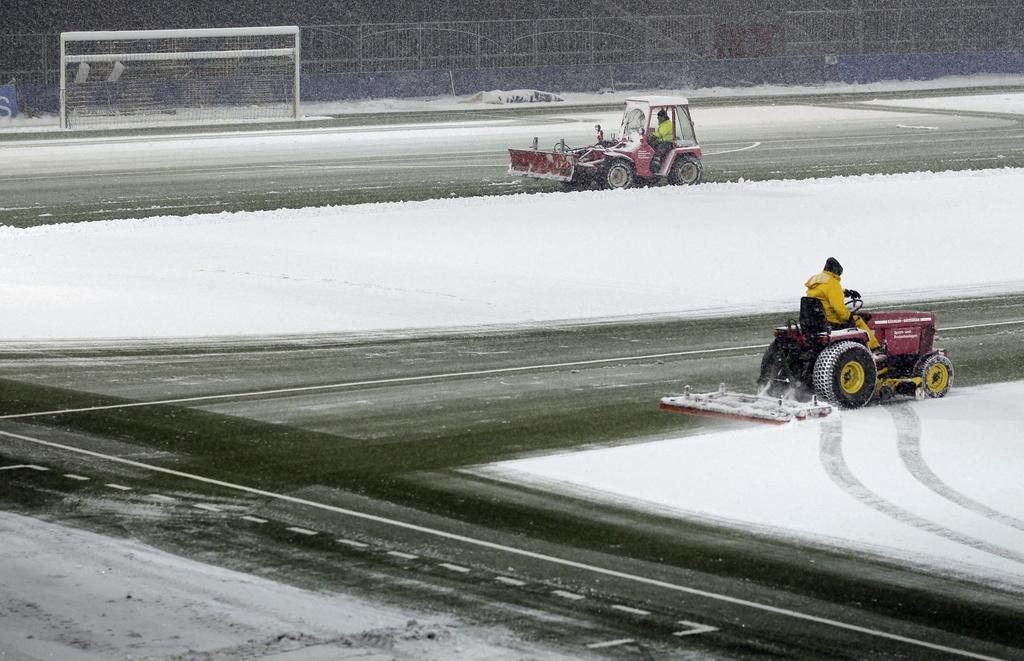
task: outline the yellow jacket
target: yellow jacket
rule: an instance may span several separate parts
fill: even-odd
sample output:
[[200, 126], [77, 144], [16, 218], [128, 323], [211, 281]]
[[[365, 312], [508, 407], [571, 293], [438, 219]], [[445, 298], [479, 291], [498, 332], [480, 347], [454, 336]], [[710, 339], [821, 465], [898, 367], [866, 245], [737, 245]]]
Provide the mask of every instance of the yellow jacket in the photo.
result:
[[660, 142], [664, 141], [671, 142], [674, 137], [674, 133], [672, 121], [667, 119], [660, 123], [653, 133], [654, 142]]
[[829, 271], [824, 271], [806, 280], [805, 285], [807, 289], [806, 296], [821, 299], [825, 312], [826, 318], [830, 324], [844, 324], [849, 320], [851, 313], [845, 304], [843, 287], [839, 276]]

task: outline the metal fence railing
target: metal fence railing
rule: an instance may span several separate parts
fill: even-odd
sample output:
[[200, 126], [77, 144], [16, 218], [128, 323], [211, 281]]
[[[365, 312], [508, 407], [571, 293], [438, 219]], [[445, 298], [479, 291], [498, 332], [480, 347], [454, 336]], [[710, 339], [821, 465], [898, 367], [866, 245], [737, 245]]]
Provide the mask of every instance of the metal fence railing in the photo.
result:
[[[304, 71], [308, 73], [432, 69], [455, 69], [603, 63], [699, 58], [706, 56], [712, 23], [709, 16], [650, 16], [639, 22], [611, 18], [559, 19], [377, 24], [338, 26], [310, 26], [303, 28]], [[651, 26], [671, 26], [659, 32]]]
[[922, 7], [905, 6], [882, 9], [854, 9], [786, 12], [784, 42], [787, 55], [829, 55], [930, 52], [967, 52], [1009, 50], [1021, 50], [1024, 46], [1024, 6], [1017, 3], [966, 2], [959, 4]]
[[[959, 4], [942, 0], [919, 0], [884, 4], [850, 0], [828, 3], [828, 9], [690, 14], [445, 22], [314, 25], [302, 27], [302, 73], [378, 72], [435, 69], [480, 69], [525, 66], [597, 64], [785, 56], [804, 56], [925, 52], [971, 52], [995, 50], [1024, 50], [1024, 6], [1016, 0], [963, 0]], [[59, 36], [51, 34], [0, 34], [0, 83], [14, 78], [22, 82], [53, 83], [59, 79]]]
[[60, 66], [59, 35], [43, 34], [0, 34], [0, 85], [12, 80], [45, 83], [54, 83], [59, 81]]

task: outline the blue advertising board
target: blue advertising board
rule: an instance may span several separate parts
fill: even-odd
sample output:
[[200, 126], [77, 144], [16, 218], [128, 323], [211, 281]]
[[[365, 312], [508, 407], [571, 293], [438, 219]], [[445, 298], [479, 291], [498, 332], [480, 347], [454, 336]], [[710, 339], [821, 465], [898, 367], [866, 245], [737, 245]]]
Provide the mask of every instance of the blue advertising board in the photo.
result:
[[18, 111], [17, 99], [15, 86], [11, 84], [0, 85], [0, 119], [8, 118], [17, 115]]

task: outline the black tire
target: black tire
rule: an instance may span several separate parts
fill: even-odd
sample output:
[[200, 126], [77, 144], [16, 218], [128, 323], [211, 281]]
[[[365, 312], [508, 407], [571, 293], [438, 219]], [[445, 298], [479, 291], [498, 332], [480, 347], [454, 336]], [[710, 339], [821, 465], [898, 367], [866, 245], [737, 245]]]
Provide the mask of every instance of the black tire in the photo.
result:
[[602, 184], [609, 189], [627, 189], [631, 187], [635, 184], [635, 175], [632, 166], [626, 162], [621, 160], [617, 160], [605, 168], [602, 174]]
[[952, 362], [944, 355], [937, 353], [924, 357], [915, 368], [915, 376], [919, 376], [922, 380], [921, 388], [925, 396], [929, 398], [939, 398], [945, 396], [952, 386], [954, 373]]
[[867, 404], [872, 398], [877, 379], [877, 371], [872, 353], [863, 345], [852, 341], [840, 341], [825, 348], [819, 355], [815, 363], [813, 373], [814, 389], [819, 398], [844, 408], [858, 408]]
[[703, 169], [701, 161], [691, 154], [684, 154], [677, 157], [670, 170], [667, 177], [669, 183], [673, 185], [695, 185], [701, 183], [703, 176]]
[[766, 395], [774, 397], [783, 396], [790, 387], [788, 370], [785, 362], [786, 353], [782, 340], [776, 339], [767, 349], [761, 361], [759, 377], [757, 381], [758, 390]]

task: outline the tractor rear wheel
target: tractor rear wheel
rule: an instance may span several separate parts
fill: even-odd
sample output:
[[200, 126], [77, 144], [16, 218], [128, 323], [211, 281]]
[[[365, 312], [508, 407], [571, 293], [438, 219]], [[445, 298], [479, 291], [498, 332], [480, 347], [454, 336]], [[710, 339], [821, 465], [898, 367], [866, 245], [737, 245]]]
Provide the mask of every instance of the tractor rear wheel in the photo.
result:
[[945, 396], [951, 388], [953, 381], [953, 366], [949, 358], [941, 354], [937, 353], [923, 358], [915, 368], [915, 376], [919, 376], [922, 380], [921, 387], [925, 396], [931, 398], [939, 398]]
[[877, 379], [877, 371], [872, 354], [865, 346], [857, 342], [847, 341], [840, 341], [825, 348], [819, 355], [814, 365], [813, 376], [815, 392], [820, 398], [844, 408], [859, 408], [868, 403], [873, 395]]
[[604, 170], [602, 183], [609, 189], [626, 189], [632, 187], [635, 182], [635, 178], [633, 168], [628, 164], [620, 160], [617, 160]]
[[766, 351], [761, 360], [760, 372], [757, 384], [759, 392], [768, 396], [775, 397], [785, 396], [796, 384], [791, 381], [791, 375], [788, 363], [788, 348], [784, 339], [776, 338]]
[[673, 185], [695, 185], [701, 182], [703, 174], [703, 170], [701, 161], [691, 154], [684, 154], [677, 157], [668, 174], [668, 182]]

